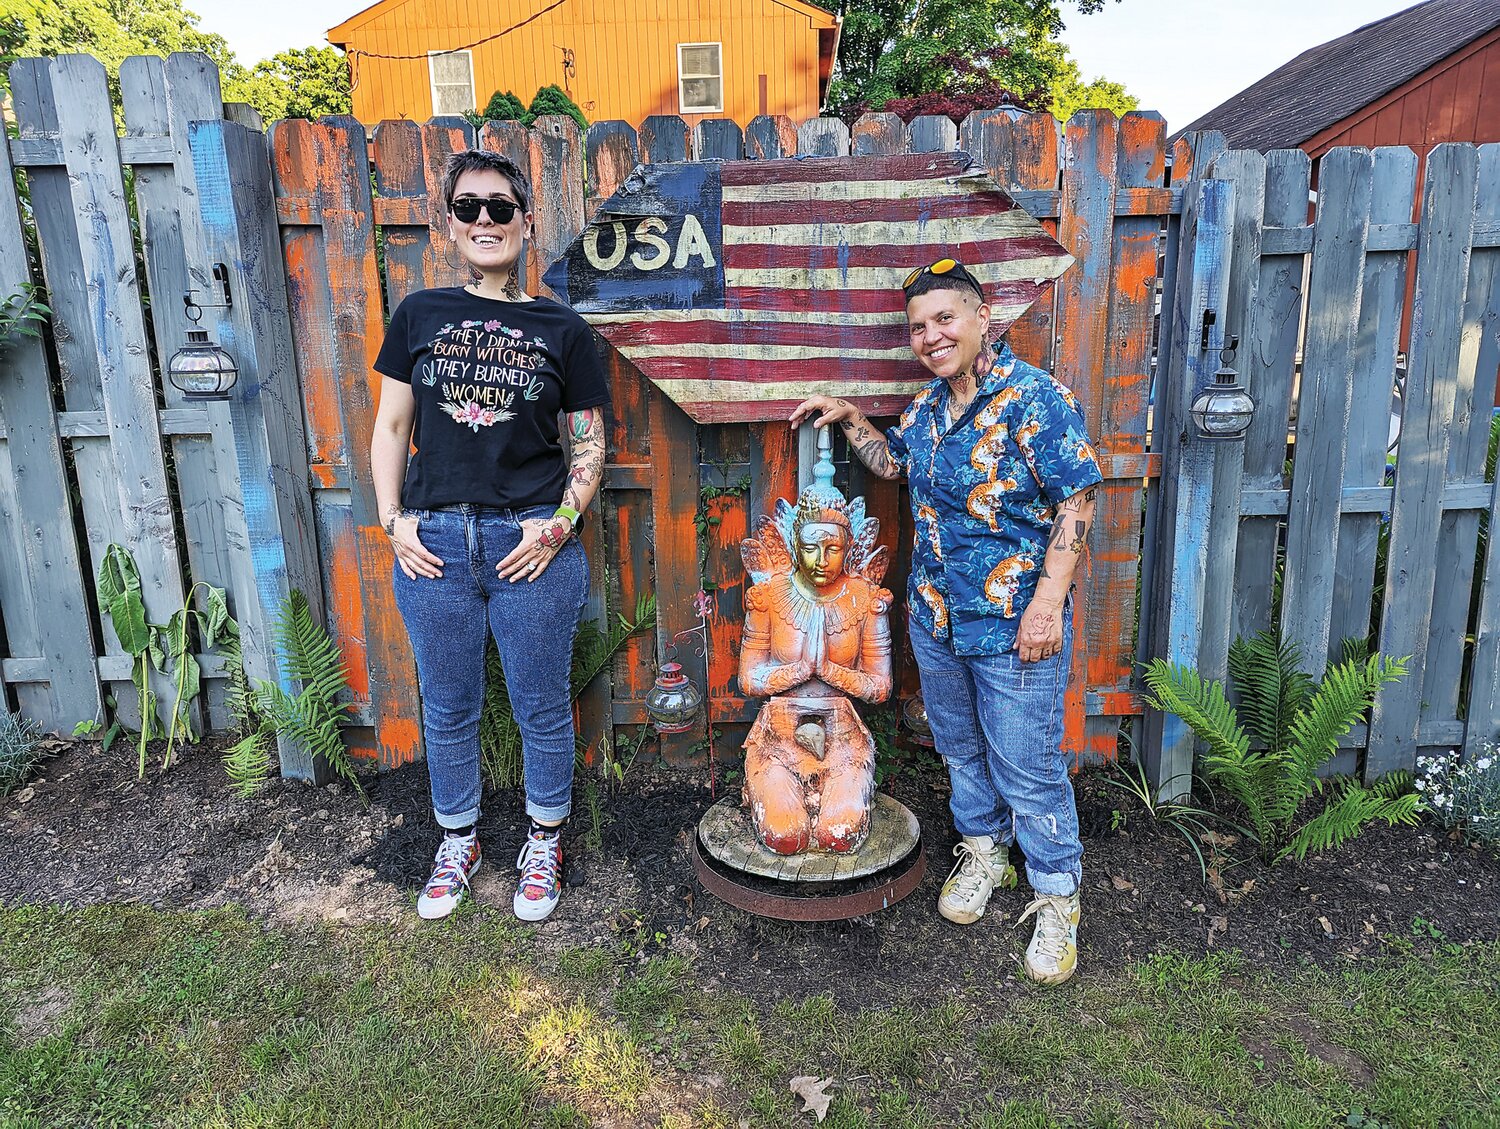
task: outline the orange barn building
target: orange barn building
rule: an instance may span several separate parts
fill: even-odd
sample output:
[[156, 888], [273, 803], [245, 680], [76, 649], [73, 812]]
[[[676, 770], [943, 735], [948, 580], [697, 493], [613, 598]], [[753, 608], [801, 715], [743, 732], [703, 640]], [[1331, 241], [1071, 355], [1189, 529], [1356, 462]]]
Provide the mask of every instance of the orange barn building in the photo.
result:
[[381, 0], [328, 31], [328, 40], [350, 56], [354, 116], [364, 122], [463, 113], [484, 107], [494, 91], [512, 91], [525, 105], [543, 85], [554, 84], [568, 92], [590, 121], [618, 119], [637, 125], [652, 114], [679, 114], [691, 124], [704, 117], [725, 117], [744, 123], [759, 114], [783, 114], [799, 121], [819, 114], [837, 49], [839, 18], [806, 0]]

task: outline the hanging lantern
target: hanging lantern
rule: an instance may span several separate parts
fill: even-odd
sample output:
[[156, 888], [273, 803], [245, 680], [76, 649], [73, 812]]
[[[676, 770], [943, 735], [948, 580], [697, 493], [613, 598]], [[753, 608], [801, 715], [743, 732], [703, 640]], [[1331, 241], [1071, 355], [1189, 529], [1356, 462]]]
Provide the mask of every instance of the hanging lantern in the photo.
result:
[[660, 668], [654, 684], [646, 697], [646, 711], [654, 729], [660, 734], [683, 732], [693, 728], [701, 718], [703, 706], [702, 694], [689, 678], [683, 674], [680, 664], [666, 661]]
[[[230, 354], [210, 339], [207, 332], [195, 327], [202, 315], [200, 304], [193, 302], [191, 291], [184, 295], [185, 314], [196, 325], [187, 332], [187, 342], [169, 359], [167, 374], [170, 381], [189, 400], [227, 400], [238, 375], [237, 365]], [[224, 287], [224, 303], [207, 303], [215, 308], [227, 308], [232, 304], [228, 291], [227, 275], [221, 278], [221, 266], [216, 264], [214, 274]]]
[[172, 384], [180, 390], [188, 400], [226, 400], [237, 379], [237, 367], [232, 357], [219, 346], [210, 340], [206, 331], [199, 329], [188, 330], [186, 344], [171, 356], [168, 367], [168, 376]]
[[1221, 363], [1212, 383], [1195, 398], [1189, 411], [1202, 438], [1217, 441], [1243, 440], [1250, 424], [1255, 407], [1254, 401], [1238, 380], [1238, 373], [1231, 365], [1238, 339], [1231, 336], [1230, 343], [1221, 353]]
[[930, 724], [922, 697], [918, 694], [904, 700], [901, 709], [902, 721], [916, 743], [928, 748], [936, 747], [932, 735]]

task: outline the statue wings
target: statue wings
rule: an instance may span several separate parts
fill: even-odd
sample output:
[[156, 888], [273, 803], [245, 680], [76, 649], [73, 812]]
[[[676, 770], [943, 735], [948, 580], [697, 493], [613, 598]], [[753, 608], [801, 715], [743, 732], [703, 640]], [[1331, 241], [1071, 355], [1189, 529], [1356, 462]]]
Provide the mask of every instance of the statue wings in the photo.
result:
[[[742, 561], [754, 584], [761, 584], [775, 577], [788, 575], [795, 570], [795, 563], [775, 517], [768, 515], [761, 515], [754, 528], [755, 536], [741, 540]], [[781, 505], [786, 505], [785, 500], [779, 500]]]

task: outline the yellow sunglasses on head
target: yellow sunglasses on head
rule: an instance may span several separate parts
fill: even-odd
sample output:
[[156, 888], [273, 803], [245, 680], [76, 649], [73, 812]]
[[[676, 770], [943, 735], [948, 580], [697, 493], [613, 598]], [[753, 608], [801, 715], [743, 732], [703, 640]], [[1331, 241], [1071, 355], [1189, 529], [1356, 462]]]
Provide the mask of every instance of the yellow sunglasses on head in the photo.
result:
[[914, 269], [907, 275], [902, 284], [902, 290], [909, 289], [923, 273], [928, 273], [940, 277], [950, 274], [972, 288], [983, 297], [983, 291], [979, 282], [960, 262], [950, 257], [945, 257], [931, 264]]

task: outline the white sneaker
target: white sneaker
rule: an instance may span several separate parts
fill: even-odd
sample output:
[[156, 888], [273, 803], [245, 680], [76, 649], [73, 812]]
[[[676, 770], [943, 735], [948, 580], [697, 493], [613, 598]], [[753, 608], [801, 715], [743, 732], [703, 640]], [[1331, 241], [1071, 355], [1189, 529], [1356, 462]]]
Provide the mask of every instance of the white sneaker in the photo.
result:
[[529, 921], [542, 921], [555, 909], [560, 896], [562, 859], [560, 834], [554, 833], [549, 835], [533, 831], [524, 843], [517, 860], [517, 867], [522, 873], [513, 900], [513, 909], [519, 919]]
[[444, 918], [452, 913], [468, 890], [471, 878], [481, 864], [481, 852], [476, 833], [465, 837], [445, 835], [437, 850], [432, 873], [418, 900], [417, 911], [421, 919], [432, 920]]
[[1077, 966], [1077, 931], [1080, 918], [1080, 901], [1079, 892], [1067, 896], [1039, 895], [1018, 918], [1018, 924], [1034, 914], [1036, 919], [1032, 939], [1026, 951], [1024, 964], [1027, 973], [1033, 981], [1045, 984], [1060, 984], [1072, 976]]
[[938, 908], [942, 917], [959, 924], [972, 924], [983, 916], [992, 891], [997, 887], [1014, 887], [1018, 881], [1017, 871], [1009, 864], [1008, 847], [1004, 844], [997, 844], [990, 836], [965, 836], [953, 850], [959, 860], [944, 883], [939, 897]]

